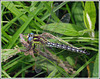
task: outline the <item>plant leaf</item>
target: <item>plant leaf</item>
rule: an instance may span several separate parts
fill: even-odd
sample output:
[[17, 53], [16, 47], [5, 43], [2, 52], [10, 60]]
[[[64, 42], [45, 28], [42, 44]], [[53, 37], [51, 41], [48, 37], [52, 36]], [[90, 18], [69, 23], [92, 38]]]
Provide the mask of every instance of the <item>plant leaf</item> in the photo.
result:
[[88, 2], [88, 0], [85, 4], [84, 18], [84, 20], [85, 24], [88, 29], [93, 29], [94, 30], [95, 29], [96, 17], [96, 11], [95, 7], [94, 2], [90, 1], [92, 2]]
[[99, 65], [98, 61], [99, 62], [98, 60], [98, 56], [100, 55], [97, 54], [94, 64], [93, 73], [93, 77], [98, 77]]
[[71, 36], [78, 36], [83, 34], [83, 32], [79, 32], [81, 29], [81, 27], [73, 24], [67, 23], [50, 23], [52, 24], [48, 24], [46, 25], [41, 27], [42, 29], [54, 32], [66, 35]]
[[77, 25], [81, 27], [83, 30], [85, 28], [83, 16], [83, 11], [82, 4], [80, 2], [76, 3], [78, 2], [74, 3], [73, 7], [72, 8], [72, 14], [74, 17], [76, 24]]

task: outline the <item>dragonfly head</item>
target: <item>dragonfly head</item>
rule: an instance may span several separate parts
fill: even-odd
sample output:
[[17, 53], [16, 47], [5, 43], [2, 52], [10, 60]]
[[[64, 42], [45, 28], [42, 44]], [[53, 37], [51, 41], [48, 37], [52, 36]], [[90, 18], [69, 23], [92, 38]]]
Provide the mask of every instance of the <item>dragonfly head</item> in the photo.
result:
[[33, 37], [34, 35], [34, 33], [29, 33], [29, 37]]
[[26, 41], [31, 42], [33, 40], [34, 34], [35, 33], [29, 33], [27, 37], [28, 40]]

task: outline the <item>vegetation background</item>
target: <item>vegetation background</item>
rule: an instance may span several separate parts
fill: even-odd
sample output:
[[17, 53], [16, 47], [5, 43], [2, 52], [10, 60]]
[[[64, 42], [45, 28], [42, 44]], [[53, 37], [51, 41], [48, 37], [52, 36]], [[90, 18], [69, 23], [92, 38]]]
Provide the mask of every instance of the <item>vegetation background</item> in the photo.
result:
[[[19, 77], [23, 78], [28, 77], [43, 77], [47, 78], [56, 77], [56, 78], [63, 77], [69, 78], [70, 77], [90, 77], [95, 78], [93, 77], [98, 77], [98, 54], [98, 43], [99, 45], [98, 39], [99, 41], [98, 36], [99, 31], [98, 28], [98, 11], [99, 9], [98, 2], [91, 2], [93, 1], [86, 2], [80, 1], [82, 2], [63, 2], [45, 1], [47, 2], [41, 1], [42, 2], [34, 1], [26, 1], [28, 2], [22, 1], [2, 1], [1, 4], [1, 28], [2, 52], [2, 72], [2, 77], [5, 78], [14, 78]], [[77, 47], [82, 47], [87, 50], [90, 54], [91, 55], [83, 55], [71, 53], [69, 54], [70, 53], [65, 54], [66, 51], [64, 51], [59, 54], [59, 58], [64, 61], [68, 61], [69, 63], [76, 71], [74, 74], [63, 74], [66, 72], [62, 72], [62, 69], [58, 68], [57, 67], [57, 71], [54, 70], [48, 74], [46, 70], [41, 71], [40, 73], [36, 73], [34, 69], [33, 71], [32, 68], [35, 64], [34, 65], [34, 60], [30, 55], [26, 56], [25, 56], [23, 52], [17, 52], [16, 54], [16, 49], [12, 49], [15, 47], [17, 48], [17, 47], [21, 48], [22, 46], [22, 44], [20, 42], [19, 34], [24, 33], [34, 33], [39, 34], [43, 33], [44, 29], [42, 26], [46, 26], [47, 29], [47, 26], [50, 34], [52, 30], [52, 34], [57, 33], [58, 33], [65, 36], [59, 37], [60, 38], [72, 44]], [[59, 23], [61, 22], [60, 20], [63, 15], [67, 13], [71, 14], [70, 15], [70, 22], [68, 23]], [[54, 29], [56, 22], [59, 28]], [[76, 60], [75, 60], [78, 56], [77, 65], [75, 65]], [[51, 19], [50, 22], [52, 23], [48, 24], [48, 20]], [[53, 5], [56, 3], [60, 4], [56, 6]], [[61, 30], [61, 29], [65, 29], [66, 30]], [[55, 51], [58, 52], [58, 51], [59, 50]], [[57, 14], [58, 12], [58, 16]]]

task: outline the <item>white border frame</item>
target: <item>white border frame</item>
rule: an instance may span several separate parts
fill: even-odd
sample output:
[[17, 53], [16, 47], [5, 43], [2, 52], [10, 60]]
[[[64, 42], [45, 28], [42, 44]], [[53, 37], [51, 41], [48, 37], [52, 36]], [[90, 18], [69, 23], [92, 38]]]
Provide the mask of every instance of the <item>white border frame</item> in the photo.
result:
[[[99, 3], [99, 9], [100, 9], [100, 1], [98, 0], [1, 0], [0, 3], [0, 12], [1, 10], [1, 1], [98, 1]], [[0, 17], [0, 78], [3, 79], [34, 79], [32, 78], [1, 78], [1, 16]], [[54, 79], [72, 79], [70, 78], [51, 78]], [[87, 78], [90, 79], [100, 79], [100, 72], [99, 74], [99, 78]], [[100, 39], [100, 27], [99, 29], [99, 41]], [[99, 67], [100, 65], [100, 55], [99, 56]], [[99, 17], [99, 27], [100, 25], [100, 16]], [[36, 79], [45, 79], [43, 78], [33, 78]], [[99, 42], [99, 51], [100, 49], [100, 40]], [[80, 78], [73, 78], [76, 79], [82, 79]], [[52, 79], [50, 78], [44, 78], [47, 79]], [[100, 71], [100, 66], [99, 68], [99, 73]], [[84, 79], [88, 79], [86, 78], [81, 78]], [[99, 10], [99, 14], [100, 14], [100, 10]], [[1, 15], [1, 11], [0, 14]], [[100, 50], [99, 53], [100, 54]]]

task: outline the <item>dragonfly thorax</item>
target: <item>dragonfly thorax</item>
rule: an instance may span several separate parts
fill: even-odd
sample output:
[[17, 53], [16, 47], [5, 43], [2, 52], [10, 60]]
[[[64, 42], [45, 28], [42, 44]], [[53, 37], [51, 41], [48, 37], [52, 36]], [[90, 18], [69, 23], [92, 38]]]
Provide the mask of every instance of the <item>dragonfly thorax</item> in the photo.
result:
[[33, 42], [35, 43], [33, 44], [39, 44], [43, 41], [39, 40], [41, 39], [41, 36], [37, 34], [31, 33], [29, 34], [28, 35], [28, 43]]

